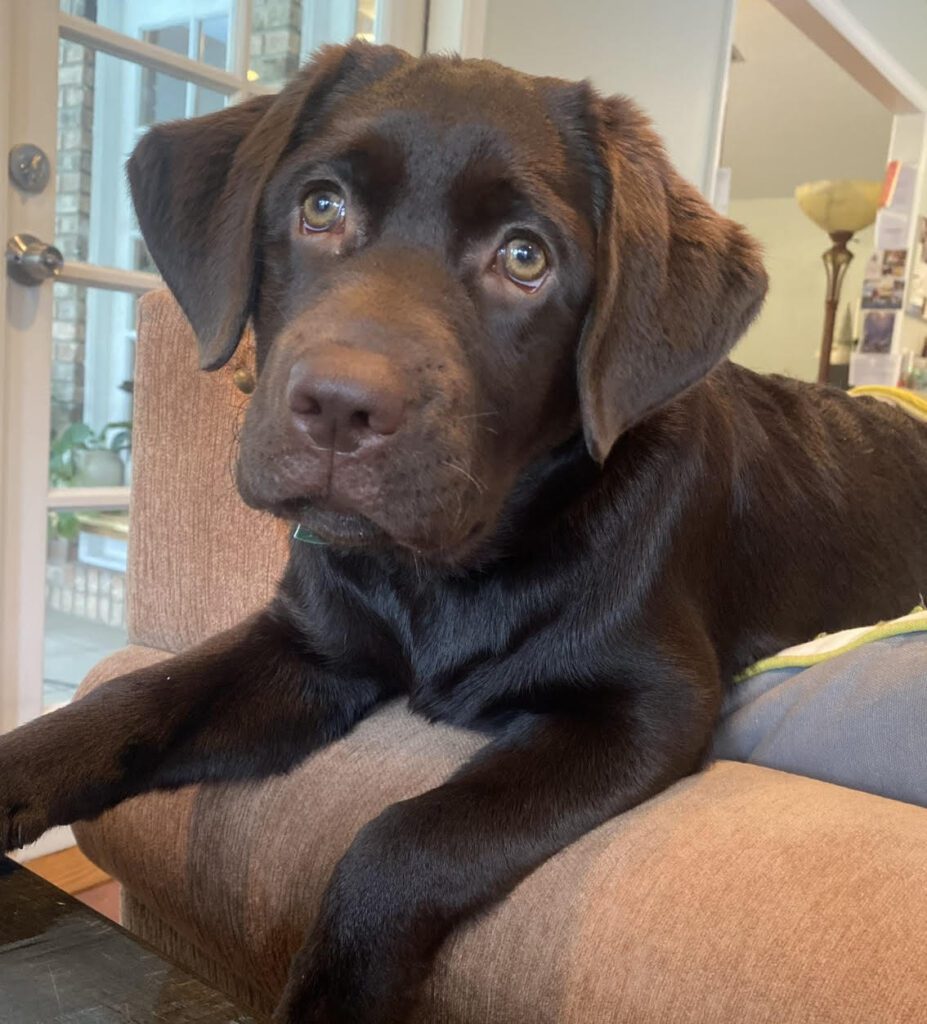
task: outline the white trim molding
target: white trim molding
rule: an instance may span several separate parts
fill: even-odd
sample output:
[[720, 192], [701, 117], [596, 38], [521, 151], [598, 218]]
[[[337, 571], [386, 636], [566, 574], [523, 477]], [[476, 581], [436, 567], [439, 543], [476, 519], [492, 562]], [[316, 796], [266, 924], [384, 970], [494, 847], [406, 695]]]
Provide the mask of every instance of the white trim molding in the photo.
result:
[[[79, 16], [59, 13], [58, 17], [60, 37], [105, 53], [228, 95], [239, 94], [254, 95], [277, 91], [257, 82], [249, 82], [246, 78], [172, 52], [158, 45], [134, 39]], [[240, 55], [236, 53], [236, 59], [241, 60]]]
[[713, 136], [702, 173], [701, 190], [709, 201], [714, 203], [716, 196], [721, 157], [729, 91], [731, 58], [734, 42], [734, 31], [736, 15], [736, 0], [727, 0], [721, 34], [721, 66], [716, 80], [711, 124]]
[[107, 290], [143, 294], [164, 287], [164, 283], [158, 274], [102, 266], [76, 261], [66, 261], [55, 279], [57, 282]]
[[427, 0], [377, 0], [375, 12], [375, 27], [374, 32], [377, 43], [391, 44], [416, 56], [420, 56], [424, 52]]
[[115, 486], [113, 487], [82, 487], [54, 488], [48, 491], [47, 507], [52, 510], [63, 509], [89, 509], [118, 510], [128, 508], [130, 500], [130, 488], [126, 486]]
[[769, 0], [781, 13], [887, 108], [895, 114], [902, 114], [927, 112], [927, 89], [876, 40], [868, 29], [838, 0]]
[[[0, 492], [0, 733], [38, 715], [42, 709], [42, 646], [45, 600], [44, 562], [47, 543], [46, 497], [49, 476], [44, 446], [50, 431], [52, 289], [49, 284], [33, 288], [7, 281], [3, 329], [3, 421], [0, 425], [0, 444], [4, 446]], [[57, 0], [33, 0], [3, 6], [10, 62], [0, 68], [0, 94], [9, 105], [5, 126], [11, 142], [27, 140], [41, 147], [51, 157], [53, 182], [56, 148], [58, 41], [53, 31], [58, 5]], [[8, 230], [53, 240], [55, 226], [55, 196], [53, 187], [35, 195], [18, 192], [7, 183], [2, 201], [6, 204]], [[28, 88], [18, 88], [15, 83], [28, 83]]]
[[488, 6], [488, 0], [430, 0], [426, 47], [428, 52], [451, 52], [460, 54], [463, 58], [481, 58], [484, 53]]

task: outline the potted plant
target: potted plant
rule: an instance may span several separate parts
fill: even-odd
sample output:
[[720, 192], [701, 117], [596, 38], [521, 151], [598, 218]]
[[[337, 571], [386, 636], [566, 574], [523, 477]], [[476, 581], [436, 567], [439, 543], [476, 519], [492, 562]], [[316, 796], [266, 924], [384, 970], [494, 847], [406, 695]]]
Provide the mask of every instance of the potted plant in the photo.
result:
[[131, 448], [131, 423], [126, 421], [106, 423], [98, 433], [86, 423], [70, 424], [52, 443], [50, 449], [50, 481], [52, 486], [79, 486], [88, 487], [121, 486], [125, 479], [125, 463], [121, 454]]
[[[121, 454], [131, 449], [131, 423], [126, 421], [108, 423], [97, 433], [86, 423], [69, 424], [50, 444], [49, 483], [52, 488], [79, 486], [94, 487], [123, 485], [125, 477], [125, 464]], [[77, 539], [80, 527], [76, 513], [68, 510], [53, 510], [48, 513], [48, 563], [61, 566], [67, 562], [71, 544]]]
[[79, 532], [79, 523], [75, 513], [67, 510], [53, 510], [48, 513], [48, 527], [47, 556], [48, 564], [60, 566], [67, 564], [71, 543], [76, 539]]

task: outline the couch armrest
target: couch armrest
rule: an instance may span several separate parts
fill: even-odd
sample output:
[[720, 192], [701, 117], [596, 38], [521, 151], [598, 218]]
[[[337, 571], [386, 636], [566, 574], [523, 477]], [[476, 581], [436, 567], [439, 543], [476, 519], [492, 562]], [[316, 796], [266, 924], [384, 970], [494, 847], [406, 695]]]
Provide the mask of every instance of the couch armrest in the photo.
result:
[[253, 362], [253, 343], [247, 337], [229, 365], [211, 375], [198, 370], [196, 344], [190, 326], [167, 291], [146, 295], [140, 302], [136, 360], [133, 480], [127, 603], [130, 642], [171, 651], [180, 650], [238, 622], [266, 602], [286, 561], [288, 526], [246, 507], [236, 492], [233, 474], [239, 425], [248, 399], [233, 384], [234, 371]]
[[[502, 905], [450, 938], [427, 988], [417, 1024], [625, 1024], [801, 1024], [818, 1021], [900, 1024], [923, 1018], [927, 989], [923, 958], [923, 924], [927, 919], [927, 810], [766, 768], [722, 761], [581, 839], [530, 875]], [[209, 959], [238, 980], [259, 1008], [270, 1007], [334, 867], [359, 827], [387, 805], [437, 785], [484, 742], [474, 734], [425, 723], [396, 702], [373, 714], [344, 739], [322, 750], [285, 776], [247, 784], [201, 787], [137, 798], [74, 830], [90, 855], [124, 882], [131, 893], [175, 938], [172, 953], [188, 942], [190, 965]], [[96, 679], [156, 659], [157, 652], [135, 650], [105, 664]]]
[[[91, 860], [112, 876], [121, 880], [132, 879], [144, 892], [146, 872], [157, 872], [159, 886], [166, 886], [170, 890], [185, 887], [187, 875], [184, 851], [194, 800], [194, 789], [190, 787], [181, 791], [156, 793], [128, 800], [90, 823], [75, 823], [73, 829], [80, 848]], [[78, 700], [103, 682], [154, 664], [172, 656], [167, 652], [147, 647], [133, 645], [116, 652], [97, 664], [80, 685], [74, 699]], [[152, 835], [157, 835], [157, 844], [152, 843]]]

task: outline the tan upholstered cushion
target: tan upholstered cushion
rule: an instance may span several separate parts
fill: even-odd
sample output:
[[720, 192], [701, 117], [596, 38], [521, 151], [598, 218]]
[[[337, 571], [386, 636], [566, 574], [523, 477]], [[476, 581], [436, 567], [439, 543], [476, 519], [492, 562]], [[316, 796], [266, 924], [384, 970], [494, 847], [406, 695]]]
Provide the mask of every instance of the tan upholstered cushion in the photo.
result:
[[231, 381], [234, 371], [253, 362], [253, 346], [248, 339], [225, 368], [212, 374], [199, 371], [193, 331], [167, 291], [148, 295], [140, 301], [136, 375], [134, 461], [128, 584], [130, 641], [175, 652], [239, 621], [267, 600], [286, 561], [288, 527], [243, 505], [233, 484], [237, 432], [247, 400]]
[[[443, 950], [416, 1024], [808, 1024], [902, 1024], [927, 1019], [924, 929], [927, 918], [927, 812], [905, 804], [755, 766], [722, 761], [631, 813], [606, 824], [540, 868], [503, 904], [453, 938]], [[254, 1000], [269, 1007], [334, 865], [360, 825], [384, 806], [438, 783], [481, 743], [473, 734], [427, 725], [393, 704], [286, 776], [257, 784], [197, 789], [136, 799], [77, 831], [85, 851], [126, 883], [136, 898], [204, 955], [250, 981]], [[157, 653], [134, 648], [99, 669], [96, 679], [157, 658]]]

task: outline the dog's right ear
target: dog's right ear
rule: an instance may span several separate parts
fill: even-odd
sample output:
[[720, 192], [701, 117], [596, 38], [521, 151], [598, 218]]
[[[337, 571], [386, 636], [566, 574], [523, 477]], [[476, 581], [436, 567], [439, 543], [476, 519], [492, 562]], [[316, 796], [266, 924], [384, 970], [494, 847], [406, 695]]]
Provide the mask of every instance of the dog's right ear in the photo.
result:
[[398, 49], [354, 43], [344, 47], [327, 47], [277, 95], [259, 97], [203, 117], [163, 124], [152, 128], [139, 143], [126, 165], [132, 196], [143, 237], [158, 268], [194, 329], [199, 342], [201, 367], [212, 370], [223, 366], [234, 352], [253, 309], [258, 284], [255, 239], [257, 216], [264, 187], [305, 117], [321, 117], [328, 95], [360, 86], [384, 74], [408, 58]]
[[603, 100], [587, 89], [592, 137], [597, 141], [598, 163], [591, 180], [598, 197], [599, 212], [596, 292], [579, 347], [577, 377], [584, 430], [589, 451], [596, 460], [603, 463], [619, 436], [709, 373], [725, 356], [758, 313], [766, 292], [767, 280], [759, 247], [741, 226], [715, 212], [698, 191], [675, 171], [649, 121], [633, 103], [618, 96]]

